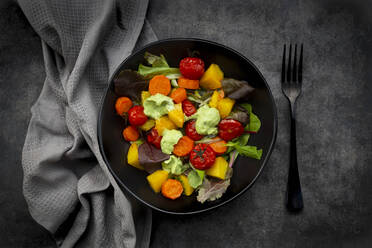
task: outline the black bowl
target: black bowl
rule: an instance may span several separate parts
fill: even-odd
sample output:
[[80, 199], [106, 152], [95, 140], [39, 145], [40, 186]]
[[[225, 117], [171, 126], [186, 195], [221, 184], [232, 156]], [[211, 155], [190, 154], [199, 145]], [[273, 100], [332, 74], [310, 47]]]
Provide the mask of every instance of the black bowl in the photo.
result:
[[[110, 82], [101, 107], [98, 125], [98, 138], [101, 152], [109, 169], [120, 185], [140, 201], [154, 209], [167, 213], [176, 214], [191, 214], [201, 212], [215, 208], [228, 202], [240, 195], [252, 185], [258, 177], [269, 158], [276, 140], [277, 126], [277, 116], [275, 103], [267, 82], [254, 64], [249, 60], [239, 53], [223, 45], [214, 42], [198, 39], [185, 39], [170, 39], [158, 41], [150, 44], [130, 56], [119, 66]], [[218, 200], [202, 204], [197, 202], [195, 194], [191, 196], [182, 196], [176, 200], [169, 200], [159, 194], [155, 194], [148, 184], [146, 179], [147, 173], [128, 165], [126, 159], [129, 144], [123, 140], [121, 134], [125, 124], [119, 116], [115, 114], [114, 105], [116, 98], [113, 87], [113, 80], [121, 70], [126, 69], [137, 70], [139, 64], [144, 62], [144, 55], [146, 51], [157, 55], [163, 54], [171, 66], [177, 67], [181, 59], [188, 56], [191, 51], [199, 51], [198, 56], [204, 60], [206, 68], [212, 62], [218, 64], [226, 76], [247, 81], [256, 88], [250, 102], [253, 106], [253, 110], [259, 117], [262, 123], [261, 130], [256, 134], [252, 135], [248, 143], [263, 149], [263, 154], [261, 160], [257, 160], [240, 156], [233, 166], [234, 171], [230, 186], [225, 194]]]

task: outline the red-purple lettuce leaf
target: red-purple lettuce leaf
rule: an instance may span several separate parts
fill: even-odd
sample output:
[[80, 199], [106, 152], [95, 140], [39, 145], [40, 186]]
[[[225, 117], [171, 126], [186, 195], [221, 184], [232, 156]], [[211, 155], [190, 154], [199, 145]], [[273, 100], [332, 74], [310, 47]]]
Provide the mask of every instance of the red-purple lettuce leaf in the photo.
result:
[[142, 91], [146, 91], [148, 88], [148, 82], [145, 78], [135, 71], [131, 70], [124, 70], [120, 72], [120, 73], [114, 80], [114, 89], [115, 93], [119, 96], [124, 96], [128, 97], [132, 100], [139, 102], [140, 102], [141, 93]]
[[222, 89], [223, 89], [227, 97], [228, 97], [235, 100], [245, 99], [249, 99], [249, 98], [251, 94], [254, 90], [256, 88], [254, 88], [245, 81], [242, 81], [230, 78], [226, 78], [221, 81], [222, 85]]
[[204, 178], [203, 184], [201, 186], [198, 192], [197, 199], [199, 202], [203, 203], [206, 201], [213, 201], [218, 199], [222, 197], [222, 196], [226, 191], [228, 187], [230, 184], [230, 179], [232, 176], [233, 169], [229, 167], [227, 172], [226, 173], [226, 179], [224, 180], [220, 180], [213, 178]]
[[153, 173], [153, 172], [162, 168], [161, 163], [162, 162], [169, 159], [171, 157], [167, 154], [164, 154], [161, 150], [155, 147], [147, 142], [141, 144], [138, 149], [139, 162], [144, 168], [148, 173]]
[[242, 111], [238, 109], [237, 109], [233, 111], [227, 117], [227, 119], [233, 119], [239, 121], [244, 126], [245, 126], [249, 123], [250, 119], [249, 118], [249, 114], [244, 111]]

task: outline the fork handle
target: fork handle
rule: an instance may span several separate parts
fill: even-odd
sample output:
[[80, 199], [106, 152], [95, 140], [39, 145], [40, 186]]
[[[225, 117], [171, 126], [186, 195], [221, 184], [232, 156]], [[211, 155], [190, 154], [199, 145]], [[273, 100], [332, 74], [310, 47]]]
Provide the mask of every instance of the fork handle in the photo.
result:
[[303, 201], [300, 181], [297, 160], [296, 136], [296, 127], [295, 108], [295, 104], [290, 101], [291, 113], [291, 126], [290, 149], [290, 163], [288, 176], [287, 189], [287, 202], [286, 202], [288, 210], [293, 211], [298, 211], [302, 210], [303, 206]]

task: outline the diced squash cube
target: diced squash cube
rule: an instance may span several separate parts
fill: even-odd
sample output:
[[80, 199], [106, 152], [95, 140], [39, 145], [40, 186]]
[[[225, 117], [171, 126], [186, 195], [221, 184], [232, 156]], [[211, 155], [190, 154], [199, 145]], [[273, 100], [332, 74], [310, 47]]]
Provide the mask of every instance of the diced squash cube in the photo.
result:
[[207, 89], [217, 89], [222, 87], [221, 81], [224, 77], [224, 75], [222, 71], [219, 66], [215, 64], [211, 64], [207, 70], [205, 72], [200, 80], [200, 86]]
[[207, 170], [206, 169], [206, 174], [210, 176], [224, 180], [226, 176], [226, 172], [228, 167], [228, 162], [222, 157], [217, 157], [212, 167]]
[[193, 192], [194, 190], [190, 185], [188, 179], [185, 175], [180, 175], [180, 177], [179, 178], [182, 184], [184, 189], [184, 193], [186, 196], [190, 196]]
[[182, 109], [182, 105], [180, 102], [179, 104], [175, 104], [175, 108], [169, 112], [168, 111], [168, 116], [169, 118], [177, 127], [182, 128], [184, 123], [184, 114]]
[[226, 97], [227, 98], [222, 99], [218, 101], [217, 108], [219, 111], [221, 118], [226, 118], [230, 113], [234, 105], [235, 101], [236, 100], [231, 99]]
[[151, 119], [148, 119], [144, 124], [139, 127], [144, 131], [148, 131], [155, 126], [155, 120]]
[[166, 129], [170, 130], [172, 129], [176, 129], [176, 127], [174, 123], [166, 116], [163, 116], [155, 121], [155, 127], [157, 130], [159, 135], [162, 136], [164, 130]]
[[129, 148], [127, 155], [127, 163], [132, 166], [138, 169], [143, 170], [144, 170], [143, 166], [141, 164], [140, 166], [138, 155], [138, 145], [136, 143], [132, 143], [130, 147]]
[[216, 90], [213, 93], [210, 101], [209, 104], [210, 107], [217, 108], [218, 104], [218, 102], [224, 97], [221, 97], [221, 93]]
[[141, 102], [143, 106], [144, 101], [149, 97], [152, 95], [148, 92], [150, 91], [142, 91], [141, 94]]
[[162, 184], [168, 179], [168, 172], [163, 170], [158, 170], [147, 176], [147, 180], [149, 184], [154, 191], [154, 192], [159, 193], [161, 189]]

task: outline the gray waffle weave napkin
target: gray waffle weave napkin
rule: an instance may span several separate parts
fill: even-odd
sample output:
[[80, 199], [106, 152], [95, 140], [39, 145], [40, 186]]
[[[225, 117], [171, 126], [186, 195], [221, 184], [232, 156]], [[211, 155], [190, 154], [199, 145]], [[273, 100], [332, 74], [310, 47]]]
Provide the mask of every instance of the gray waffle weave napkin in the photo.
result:
[[19, 4], [32, 26], [41, 38], [46, 72], [46, 77], [42, 91], [38, 99], [31, 109], [32, 115], [23, 151], [22, 161], [24, 173], [23, 192], [33, 218], [53, 234], [59, 247], [148, 247], [151, 230], [151, 211], [135, 202], [122, 192], [105, 165], [99, 150], [97, 139], [97, 122], [99, 106], [109, 79], [120, 62], [130, 54], [135, 46], [139, 36], [142, 44], [156, 38], [147, 23], [143, 27], [148, 2], [135, 0], [32, 0], [19, 0]]

